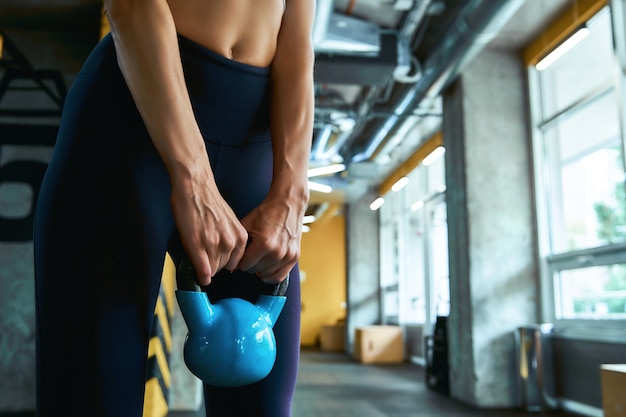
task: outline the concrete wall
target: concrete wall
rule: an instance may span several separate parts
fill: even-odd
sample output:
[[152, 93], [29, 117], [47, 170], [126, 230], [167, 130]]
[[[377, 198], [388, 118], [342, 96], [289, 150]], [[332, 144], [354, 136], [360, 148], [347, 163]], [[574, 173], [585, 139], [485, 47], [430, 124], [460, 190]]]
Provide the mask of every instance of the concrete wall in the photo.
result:
[[353, 352], [354, 332], [357, 327], [380, 323], [379, 259], [379, 220], [378, 211], [370, 211], [369, 205], [373, 199], [372, 195], [368, 195], [348, 206], [346, 215], [347, 223], [347, 286], [347, 302], [346, 339], [348, 352]]
[[506, 407], [518, 405], [514, 336], [517, 327], [537, 321], [538, 279], [535, 254], [533, 208], [527, 115], [525, 79], [522, 62], [516, 53], [488, 50], [479, 55], [444, 95], [443, 134], [446, 146], [446, 162], [450, 263], [451, 308], [449, 323], [449, 349], [451, 396], [466, 403], [481, 407]]
[[[32, 239], [22, 240], [27, 223], [32, 231], [32, 216], [36, 194], [30, 184], [20, 181], [8, 181], [6, 168], [13, 164], [17, 167], [24, 162], [31, 163], [36, 162], [45, 168], [50, 157], [51, 148], [41, 147], [0, 145], [0, 219], [5, 229], [0, 240], [0, 320], [0, 400], [0, 411], [14, 411], [34, 409], [35, 387], [34, 371], [35, 363], [35, 313], [34, 309], [33, 250]], [[12, 230], [16, 233], [8, 233], [18, 222], [24, 225]]]
[[[58, 118], [25, 118], [24, 117], [0, 117], [0, 262], [0, 352], [0, 411], [34, 410], [35, 400], [35, 325], [32, 232], [32, 220], [34, 205], [42, 175], [51, 156]], [[36, 69], [54, 69], [60, 71], [66, 85], [70, 85], [83, 60], [93, 44], [84, 39], [65, 34], [34, 32], [6, 31], [10, 38]], [[0, 109], [58, 109], [52, 100], [40, 91], [18, 93], [11, 91], [0, 98]], [[17, 123], [29, 126], [38, 125], [49, 126], [42, 131], [19, 130], [10, 133], [1, 128]], [[5, 53], [4, 59], [11, 58]]]

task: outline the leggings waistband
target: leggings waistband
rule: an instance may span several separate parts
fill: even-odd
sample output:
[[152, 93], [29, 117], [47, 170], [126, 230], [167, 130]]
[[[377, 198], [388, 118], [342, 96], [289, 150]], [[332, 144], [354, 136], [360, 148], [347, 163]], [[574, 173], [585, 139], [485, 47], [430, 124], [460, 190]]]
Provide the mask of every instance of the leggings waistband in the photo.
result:
[[182, 35], [178, 34], [179, 47], [182, 55], [187, 54], [202, 59], [210, 60], [217, 64], [233, 70], [244, 72], [255, 75], [262, 76], [268, 76], [269, 74], [270, 68], [251, 65], [230, 59], [207, 48], [187, 38]]
[[[259, 67], [231, 60], [184, 37], [179, 34], [180, 55], [188, 91], [197, 121], [205, 140], [235, 146], [270, 141], [269, 126], [269, 67]], [[90, 55], [84, 65], [81, 74], [88, 74], [95, 78], [96, 82], [112, 83], [111, 94], [120, 87], [127, 92], [127, 87], [118, 67], [115, 46], [110, 34], [103, 38]], [[115, 102], [115, 97], [109, 97], [110, 102]]]

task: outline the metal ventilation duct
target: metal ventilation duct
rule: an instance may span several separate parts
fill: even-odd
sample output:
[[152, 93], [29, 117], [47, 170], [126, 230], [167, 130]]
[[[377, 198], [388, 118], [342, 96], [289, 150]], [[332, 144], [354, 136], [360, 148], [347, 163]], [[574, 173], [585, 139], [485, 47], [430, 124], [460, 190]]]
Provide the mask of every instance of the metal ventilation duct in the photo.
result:
[[383, 33], [377, 37], [380, 43], [380, 51], [374, 56], [360, 55], [341, 53], [317, 53], [316, 57], [314, 77], [316, 83], [358, 85], [362, 86], [385, 85], [393, 76], [394, 72], [400, 63], [399, 46], [397, 35], [393, 33]]
[[376, 56], [380, 50], [380, 31], [378, 26], [374, 23], [348, 16], [334, 13], [334, 0], [318, 0], [316, 10], [316, 15], [313, 30], [313, 46], [316, 53], [337, 53], [349, 55], [359, 55]]
[[[401, 66], [401, 73], [409, 72], [410, 66], [410, 51], [407, 44], [394, 31], [382, 31], [378, 24], [370, 21], [334, 12], [334, 0], [318, 0], [316, 15], [313, 30], [313, 45], [316, 55], [315, 79], [316, 83], [335, 84], [344, 84], [368, 86], [377, 85], [386, 85]], [[388, 7], [393, 8], [391, 2]]]
[[336, 13], [332, 13], [328, 18], [327, 26], [323, 37], [319, 39], [314, 39], [314, 50], [318, 53], [339, 53], [348, 55], [371, 56], [376, 56], [379, 52], [381, 47], [380, 42], [380, 29], [376, 24], [348, 16], [340, 15]]
[[406, 92], [393, 102], [390, 111], [389, 106], [380, 112], [392, 113], [390, 117], [376, 125], [375, 132], [365, 146], [360, 149], [354, 149], [347, 144], [344, 159], [351, 162], [357, 162], [369, 160], [375, 152], [379, 148], [391, 137], [393, 132], [400, 127], [407, 115], [419, 106], [420, 102], [427, 98], [439, 95], [444, 88], [457, 77], [466, 64], [472, 59], [495, 37], [505, 24], [526, 0], [473, 0], [466, 5], [455, 22], [443, 37], [439, 47], [431, 54], [422, 67], [422, 76], [417, 83], [406, 88]]

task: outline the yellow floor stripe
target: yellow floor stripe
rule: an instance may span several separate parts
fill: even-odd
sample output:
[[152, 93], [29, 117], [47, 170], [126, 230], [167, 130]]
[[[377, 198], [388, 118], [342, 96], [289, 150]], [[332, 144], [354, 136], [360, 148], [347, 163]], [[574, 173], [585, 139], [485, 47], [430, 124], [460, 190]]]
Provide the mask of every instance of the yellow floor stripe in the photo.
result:
[[171, 353], [172, 347], [172, 342], [171, 329], [169, 323], [169, 318], [167, 315], [161, 296], [158, 296], [155, 312], [156, 318], [158, 318], [163, 334], [167, 350]]
[[[146, 381], [143, 417], [166, 417], [169, 411], [167, 394], [162, 391], [162, 386], [158, 379], [162, 379], [162, 383], [169, 389], [171, 382], [171, 375], [168, 360], [161, 341], [160, 337], [156, 335], [152, 335], [149, 343], [148, 358], [155, 356], [157, 369], [155, 373], [160, 376], [151, 378]], [[161, 291], [156, 303], [154, 320], [158, 320], [167, 352], [171, 352], [172, 346], [172, 340], [170, 322], [175, 310], [175, 266], [169, 254], [166, 254], [161, 281]]]
[[165, 417], [168, 413], [168, 405], [164, 396], [157, 378], [152, 378], [146, 382], [144, 407], [142, 417]]
[[176, 269], [173, 261], [169, 254], [166, 254], [166, 256], [163, 268], [162, 279], [161, 285], [164, 293], [169, 316], [172, 317], [174, 313], [175, 305], [175, 281]]
[[165, 384], [168, 388], [170, 385], [170, 373], [169, 366], [160, 340], [157, 336], [150, 339], [148, 354], [148, 357], [155, 356]]

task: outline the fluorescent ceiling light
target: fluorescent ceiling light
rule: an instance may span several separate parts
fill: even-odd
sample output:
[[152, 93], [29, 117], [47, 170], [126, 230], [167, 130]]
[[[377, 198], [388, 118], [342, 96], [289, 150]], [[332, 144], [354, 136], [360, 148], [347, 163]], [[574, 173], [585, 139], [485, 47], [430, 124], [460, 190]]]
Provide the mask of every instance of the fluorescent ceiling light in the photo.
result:
[[369, 207], [372, 211], [376, 211], [377, 210], [384, 204], [384, 199], [381, 197], [379, 197], [373, 201], [370, 205]]
[[344, 164], [334, 164], [330, 165], [313, 168], [308, 169], [308, 177], [312, 177], [330, 174], [344, 171], [346, 167]]
[[420, 209], [424, 206], [424, 202], [422, 200], [418, 200], [410, 206], [411, 211], [416, 211]]
[[345, 132], [345, 131], [349, 131], [353, 129], [356, 125], [356, 121], [349, 117], [345, 117], [347, 118], [340, 119], [337, 123], [340, 129], [341, 130]]
[[445, 149], [443, 146], [439, 146], [436, 148], [429, 154], [423, 159], [422, 163], [424, 166], [428, 166], [435, 162], [435, 161], [445, 153]]
[[303, 224], [309, 224], [315, 222], [316, 219], [314, 215], [306, 215], [308, 216], [304, 216], [303, 220]]
[[590, 31], [586, 26], [582, 26], [574, 33], [556, 48], [538, 62], [535, 67], [539, 71], [543, 71], [560, 58], [571, 49], [586, 37], [590, 32]]
[[308, 186], [310, 190], [316, 191], [324, 193], [329, 193], [333, 191], [333, 188], [330, 186], [325, 184], [321, 184], [316, 182], [308, 181]]
[[400, 191], [403, 188], [409, 183], [409, 178], [405, 176], [398, 180], [391, 186], [391, 190], [394, 192]]

